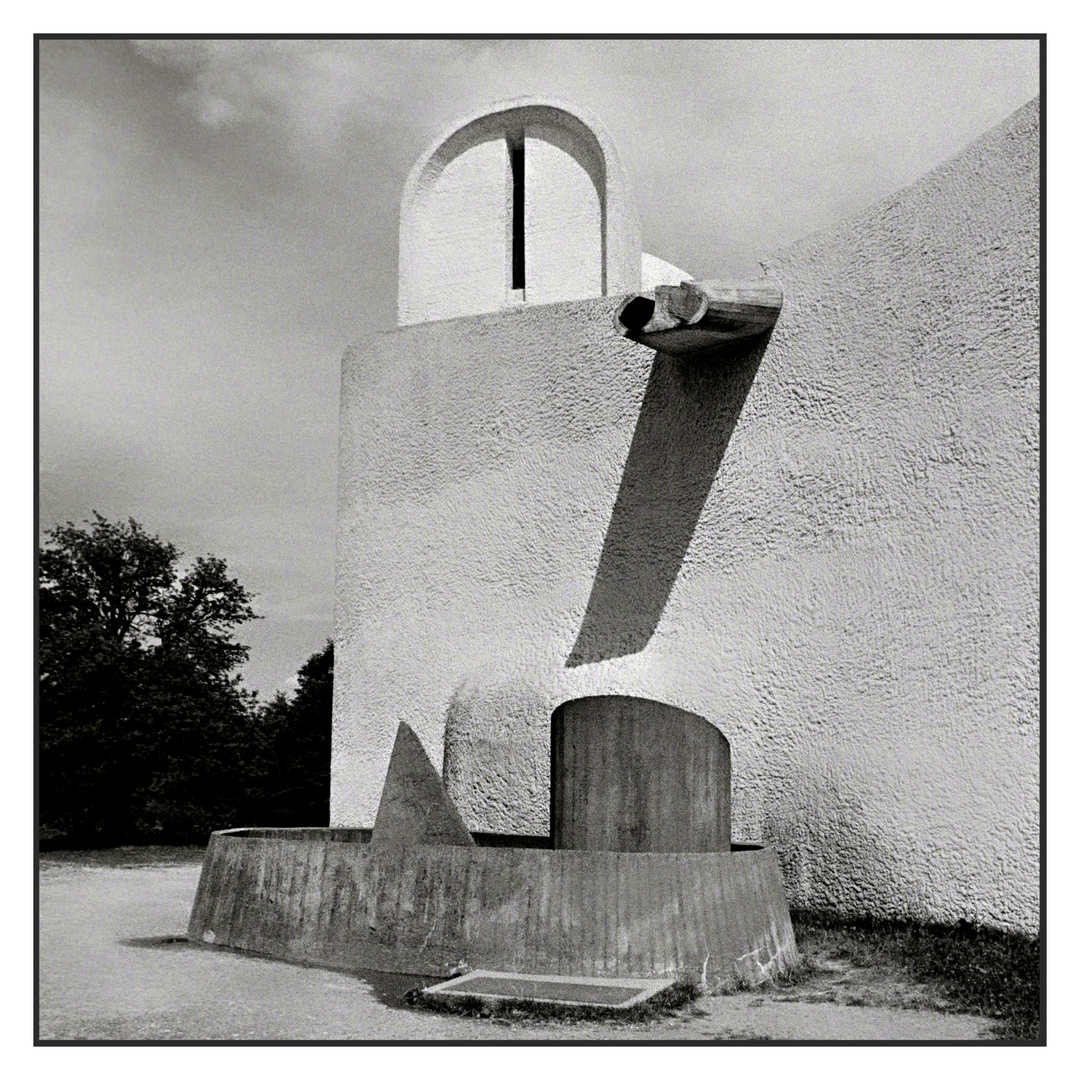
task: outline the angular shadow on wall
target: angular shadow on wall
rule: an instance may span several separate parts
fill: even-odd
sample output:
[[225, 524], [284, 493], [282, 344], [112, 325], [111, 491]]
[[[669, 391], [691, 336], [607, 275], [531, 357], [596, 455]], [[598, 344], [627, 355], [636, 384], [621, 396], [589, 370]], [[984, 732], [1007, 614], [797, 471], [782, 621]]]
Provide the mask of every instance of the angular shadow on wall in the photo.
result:
[[722, 358], [688, 359], [657, 352], [581, 626], [565, 667], [573, 667], [637, 653], [646, 647], [658, 624], [771, 335], [766, 334], [736, 349], [729, 347]]

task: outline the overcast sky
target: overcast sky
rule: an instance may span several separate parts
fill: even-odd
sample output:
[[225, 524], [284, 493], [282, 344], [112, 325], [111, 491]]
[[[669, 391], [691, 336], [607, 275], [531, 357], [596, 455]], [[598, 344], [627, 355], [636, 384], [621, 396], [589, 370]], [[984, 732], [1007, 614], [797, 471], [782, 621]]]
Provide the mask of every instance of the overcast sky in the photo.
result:
[[347, 343], [395, 324], [398, 201], [408, 169], [433, 138], [456, 117], [495, 101], [534, 93], [562, 99], [598, 116], [613, 136], [638, 201], [645, 249], [699, 276], [754, 276], [756, 260], [911, 183], [1038, 93], [1038, 51], [1036, 42], [522, 42], [49, 41], [40, 52], [40, 499], [42, 527], [100, 513], [136, 519], [192, 556], [213, 552], [255, 593], [263, 620], [241, 636], [253, 646], [244, 680], [265, 695], [285, 686], [300, 664], [332, 634], [339, 359]]

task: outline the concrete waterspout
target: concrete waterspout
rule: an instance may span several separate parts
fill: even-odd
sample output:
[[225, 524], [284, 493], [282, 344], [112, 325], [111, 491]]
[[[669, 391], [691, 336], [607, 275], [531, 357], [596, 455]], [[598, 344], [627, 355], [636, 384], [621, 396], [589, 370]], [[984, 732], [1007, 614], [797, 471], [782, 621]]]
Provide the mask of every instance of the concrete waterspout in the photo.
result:
[[686, 355], [716, 350], [728, 344], [756, 337], [770, 331], [778, 319], [783, 301], [783, 290], [776, 281], [762, 279], [757, 281], [738, 283], [715, 281], [688, 281], [676, 286], [658, 286], [652, 293], [628, 296], [617, 308], [614, 316], [615, 328], [622, 335], [647, 346], [673, 355]]

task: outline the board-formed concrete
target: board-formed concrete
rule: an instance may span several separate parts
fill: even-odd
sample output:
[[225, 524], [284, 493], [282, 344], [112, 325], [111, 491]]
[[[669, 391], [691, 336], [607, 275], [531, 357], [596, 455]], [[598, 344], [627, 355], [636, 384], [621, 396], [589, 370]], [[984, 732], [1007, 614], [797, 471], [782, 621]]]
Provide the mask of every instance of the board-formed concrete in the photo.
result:
[[398, 729], [371, 836], [371, 842], [377, 845], [386, 843], [397, 844], [433, 843], [470, 846], [474, 841], [448, 796], [441, 778], [428, 758], [422, 745], [407, 724], [401, 723]]
[[443, 769], [449, 792], [470, 830], [547, 832], [549, 715], [561, 701], [593, 694], [643, 695], [721, 721], [732, 750], [732, 836], [775, 845], [791, 905], [943, 921], [967, 919], [1029, 933], [1039, 929], [1039, 107], [1035, 101], [910, 188], [768, 260], [767, 273], [784, 285], [785, 305], [768, 347], [719, 366], [675, 360], [618, 337], [611, 326], [617, 297], [572, 301], [406, 327], [350, 349], [343, 362], [332, 824], [371, 826], [398, 721], [408, 722]]
[[692, 977], [713, 988], [737, 982], [755, 984], [791, 970], [798, 954], [774, 851], [765, 848], [683, 853], [580, 851], [443, 844], [392, 845], [331, 839], [332, 830], [240, 829], [212, 834], [188, 926], [189, 940], [313, 964], [443, 976], [474, 968], [575, 976]]
[[551, 718], [551, 838], [554, 849], [653, 852], [730, 851], [730, 747], [720, 730], [703, 717], [648, 699], [609, 695], [577, 699], [561, 704]]
[[[362, 1040], [605, 1040], [753, 1038], [822, 1039], [974, 1039], [985, 1036], [993, 1022], [985, 1018], [936, 1012], [931, 1009], [862, 1008], [828, 1002], [778, 1000], [792, 991], [702, 997], [678, 1024], [609, 1024], [603, 1023], [514, 1025], [426, 1010], [404, 1009], [386, 1002], [417, 983], [413, 977], [324, 970], [315, 966], [266, 961], [265, 957], [182, 942], [200, 874], [200, 862], [132, 867], [103, 866], [95, 851], [84, 860], [54, 859], [45, 851], [40, 864], [40, 941], [38, 1037], [43, 1041], [130, 1040]], [[851, 990], [840, 985], [837, 998]]]

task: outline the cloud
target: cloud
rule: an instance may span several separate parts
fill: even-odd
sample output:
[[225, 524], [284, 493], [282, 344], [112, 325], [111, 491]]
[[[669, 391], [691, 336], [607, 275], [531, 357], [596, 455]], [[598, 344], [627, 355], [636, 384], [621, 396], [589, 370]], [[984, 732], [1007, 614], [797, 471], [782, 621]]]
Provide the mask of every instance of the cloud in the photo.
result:
[[212, 128], [275, 120], [295, 109], [311, 62], [307, 50], [285, 49], [280, 43], [255, 41], [134, 41], [131, 46], [142, 59], [185, 76], [185, 87], [178, 97], [202, 123]]
[[460, 41], [426, 41], [136, 40], [130, 44], [140, 59], [181, 76], [180, 101], [201, 123], [211, 128], [231, 128], [252, 125], [278, 130], [294, 150], [327, 148], [334, 143], [347, 123], [377, 127], [401, 115], [401, 82], [404, 71], [436, 88], [460, 62], [487, 50], [491, 43]]

